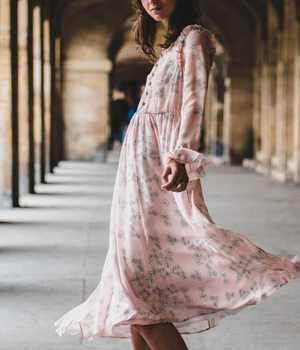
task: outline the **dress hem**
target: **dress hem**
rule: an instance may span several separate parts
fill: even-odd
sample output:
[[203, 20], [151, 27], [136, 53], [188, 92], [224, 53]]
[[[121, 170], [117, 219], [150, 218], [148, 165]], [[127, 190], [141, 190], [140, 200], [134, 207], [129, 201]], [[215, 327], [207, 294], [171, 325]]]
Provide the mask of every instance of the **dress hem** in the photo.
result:
[[[205, 315], [190, 317], [178, 320], [170, 319], [163, 319], [144, 321], [135, 321], [131, 318], [137, 313], [135, 312], [126, 320], [120, 321], [110, 328], [112, 329], [122, 325], [129, 326], [133, 324], [147, 325], [167, 322], [174, 323], [180, 334], [195, 334], [207, 331], [218, 326], [219, 321], [229, 316], [232, 316], [240, 312], [248, 306], [254, 306], [262, 303], [262, 301], [274, 294], [279, 289], [291, 281], [300, 278], [300, 265], [298, 270], [288, 278], [283, 279], [282, 283], [274, 285], [266, 291], [260, 294], [260, 296], [255, 299], [251, 299], [246, 303], [234, 309], [222, 309]], [[60, 326], [55, 330], [60, 337], [65, 334], [74, 336], [75, 335], [80, 335], [81, 340], [91, 341], [100, 338], [112, 338], [127, 339], [131, 337], [130, 335], [105, 334], [100, 332], [89, 336], [84, 331], [84, 327], [81, 321], [77, 321], [79, 328], [62, 327], [64, 331], [59, 331]], [[207, 322], [208, 327], [204, 329], [195, 329], [191, 331], [180, 329], [180, 325], [176, 325], [181, 322], [181, 327], [184, 327], [184, 321], [191, 323], [196, 323]], [[297, 255], [292, 258], [286, 258], [294, 264], [300, 264], [300, 257]], [[55, 321], [55, 326], [59, 325], [59, 321]], [[73, 320], [70, 324], [75, 324]]]

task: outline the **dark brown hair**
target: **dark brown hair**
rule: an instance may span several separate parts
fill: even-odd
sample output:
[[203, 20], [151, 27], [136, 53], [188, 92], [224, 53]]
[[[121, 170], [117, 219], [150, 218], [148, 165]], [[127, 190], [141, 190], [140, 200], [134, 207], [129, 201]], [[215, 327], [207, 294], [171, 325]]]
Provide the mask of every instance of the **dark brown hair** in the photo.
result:
[[[145, 10], [140, 0], [132, 0], [133, 9], [135, 16], [132, 29], [133, 29], [135, 40], [139, 45], [143, 52], [149, 59], [151, 61], [155, 61], [157, 58], [154, 47], [157, 29], [157, 23]], [[199, 6], [199, 1], [195, 0], [176, 0], [176, 5], [174, 10], [170, 17], [169, 30], [165, 37], [165, 42], [159, 46], [163, 48], [168, 48], [177, 38], [184, 27], [190, 24], [201, 24], [201, 14]]]

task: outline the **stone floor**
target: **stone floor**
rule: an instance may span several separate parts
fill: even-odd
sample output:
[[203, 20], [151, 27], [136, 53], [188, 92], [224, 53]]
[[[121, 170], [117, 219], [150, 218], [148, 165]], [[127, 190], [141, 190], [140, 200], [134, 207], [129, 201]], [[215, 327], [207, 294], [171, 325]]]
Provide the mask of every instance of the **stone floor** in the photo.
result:
[[[53, 322], [65, 312], [84, 300], [98, 283], [108, 243], [108, 223], [114, 179], [117, 167], [117, 158], [111, 157], [105, 165], [100, 162], [90, 163], [62, 162], [55, 170], [55, 174], [48, 176], [48, 184], [36, 186], [38, 194], [25, 196], [22, 200], [23, 209], [0, 209], [0, 243], [1, 275], [0, 296], [1, 300], [0, 325], [0, 350], [71, 350], [84, 349], [115, 350], [119, 349], [126, 350], [131, 348], [129, 340], [103, 338], [93, 342], [81, 342], [78, 336], [57, 336], [54, 330]], [[215, 221], [225, 227], [239, 230], [265, 249], [276, 254], [291, 255], [300, 254], [300, 187], [275, 183], [267, 178], [240, 167], [217, 166], [208, 168], [207, 176], [203, 180], [207, 204]], [[259, 305], [247, 308], [237, 315], [226, 318], [215, 328], [208, 332], [196, 335], [184, 336], [191, 350], [205, 350], [298, 350], [300, 346], [300, 281], [293, 281]]]

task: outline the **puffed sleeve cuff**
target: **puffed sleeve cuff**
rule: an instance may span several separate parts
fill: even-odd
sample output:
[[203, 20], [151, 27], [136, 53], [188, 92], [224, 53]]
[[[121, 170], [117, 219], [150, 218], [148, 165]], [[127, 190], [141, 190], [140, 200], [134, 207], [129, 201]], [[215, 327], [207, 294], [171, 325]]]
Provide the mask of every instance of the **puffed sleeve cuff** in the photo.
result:
[[190, 181], [196, 180], [206, 175], [206, 166], [215, 164], [212, 159], [208, 158], [204, 154], [189, 148], [181, 146], [165, 153], [165, 164], [169, 159], [173, 159], [180, 163], [185, 164], [186, 170]]

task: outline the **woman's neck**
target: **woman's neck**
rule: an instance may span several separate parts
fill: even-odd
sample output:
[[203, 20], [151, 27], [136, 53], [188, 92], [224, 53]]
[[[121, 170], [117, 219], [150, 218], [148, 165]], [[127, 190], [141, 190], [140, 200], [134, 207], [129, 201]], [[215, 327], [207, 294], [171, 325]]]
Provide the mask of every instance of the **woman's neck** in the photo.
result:
[[163, 30], [163, 31], [167, 33], [169, 28], [169, 19], [165, 19], [161, 21], [161, 26]]
[[168, 32], [169, 28], [169, 24], [168, 20], [164, 20], [160, 22], [159, 30], [162, 35], [162, 36], [166, 36], [166, 35]]

